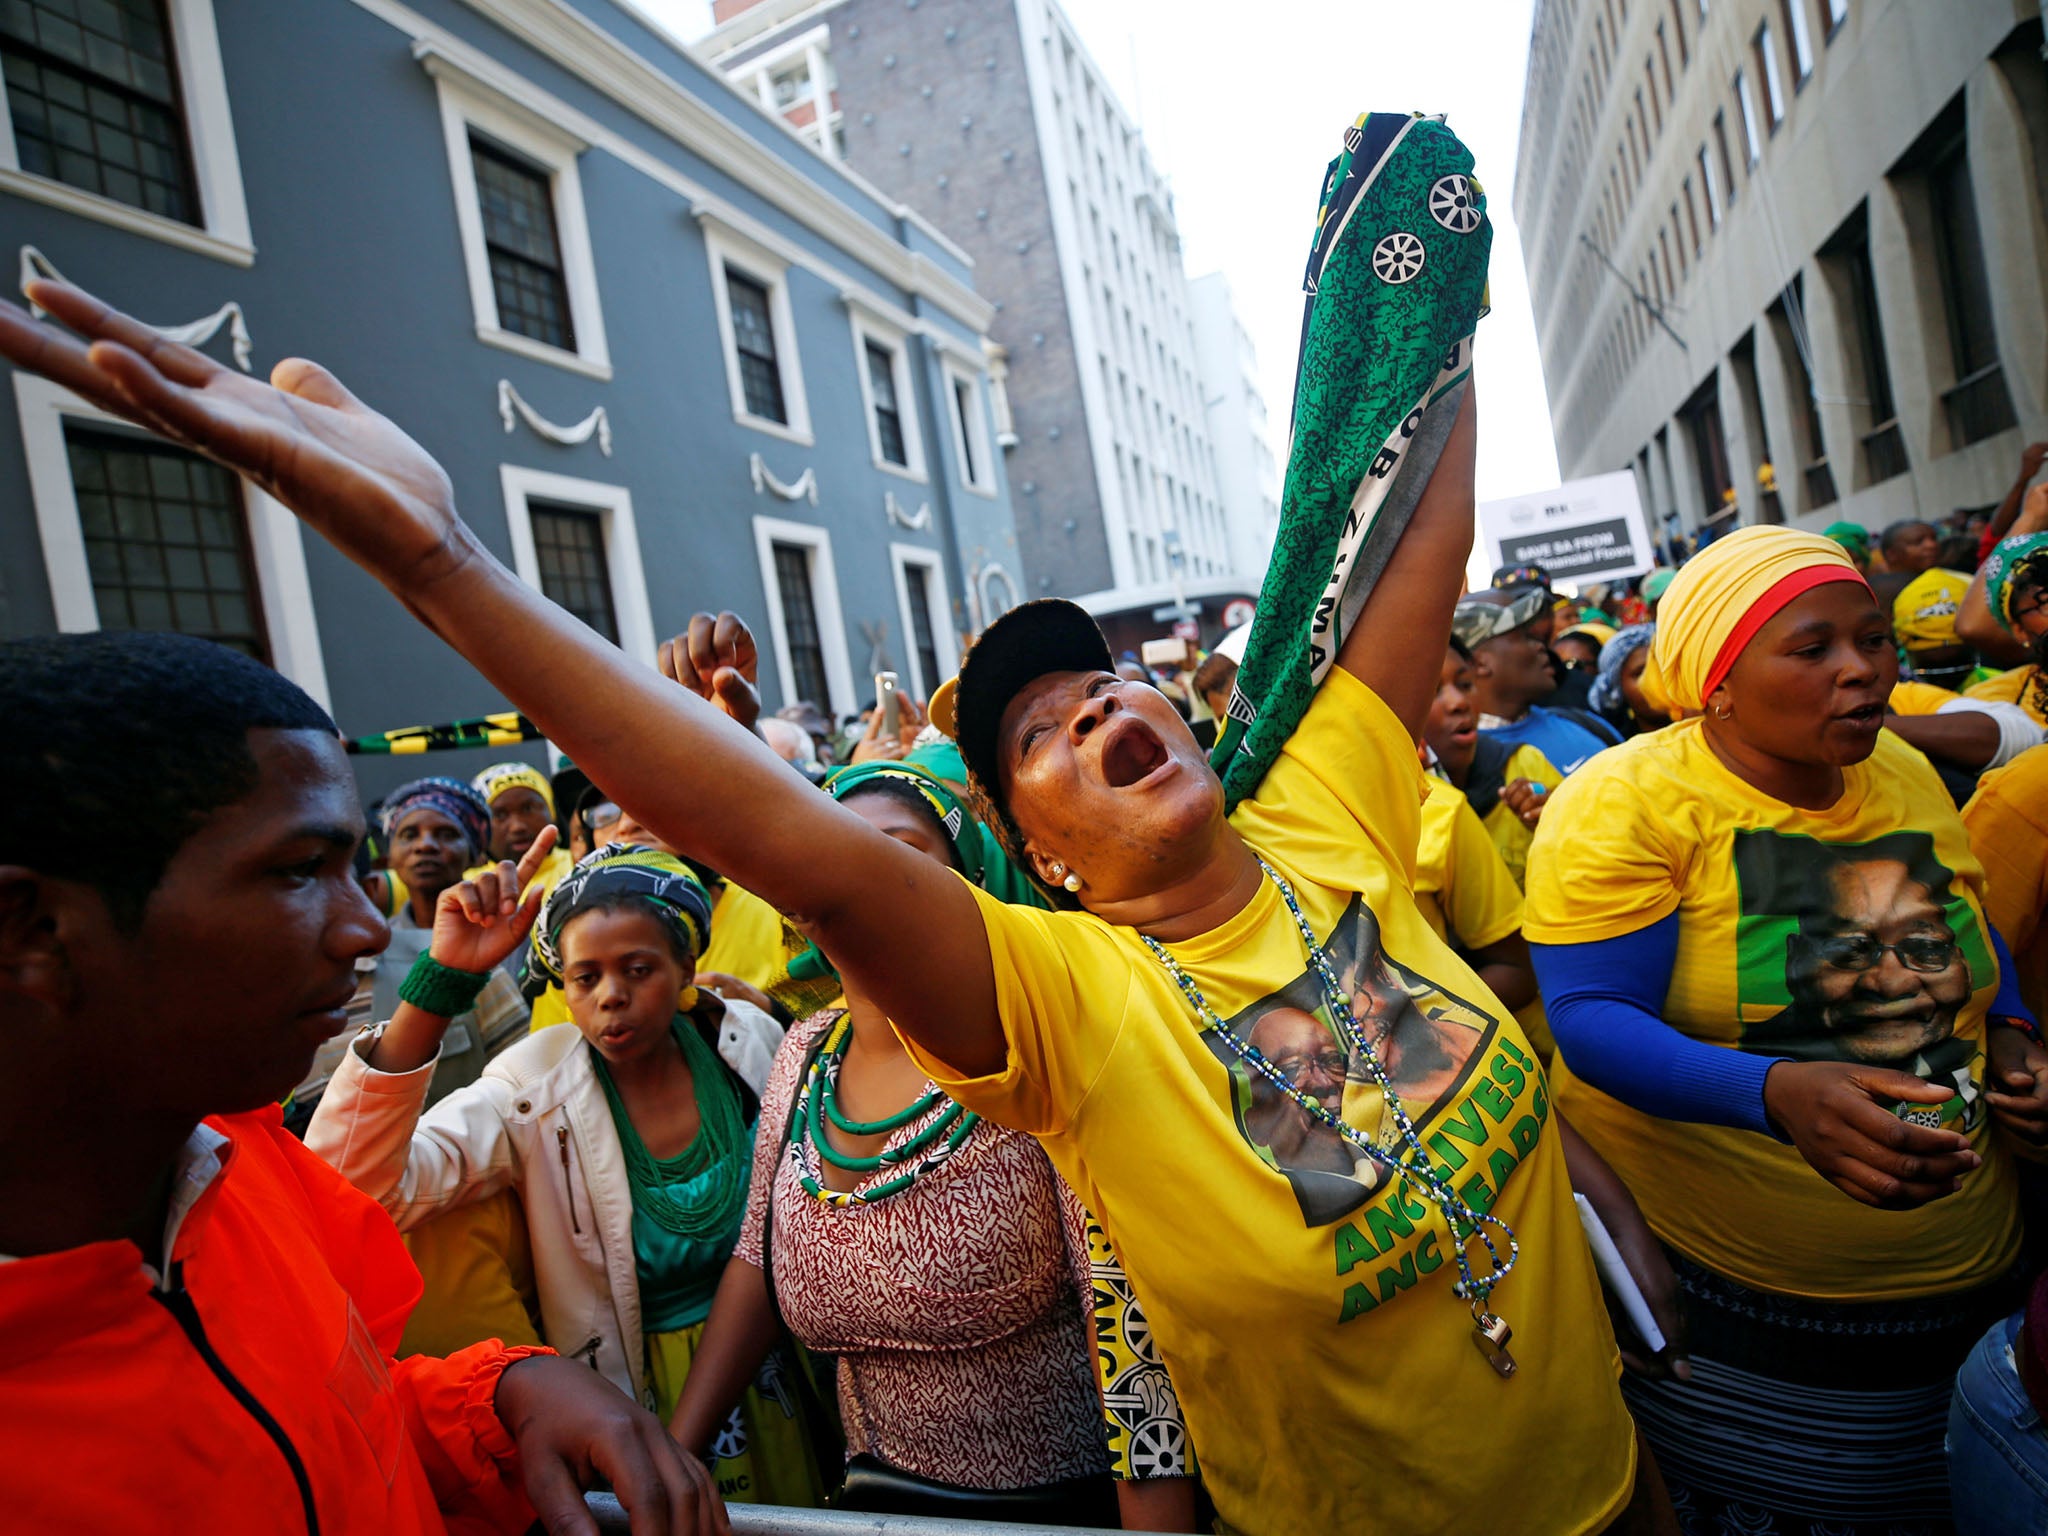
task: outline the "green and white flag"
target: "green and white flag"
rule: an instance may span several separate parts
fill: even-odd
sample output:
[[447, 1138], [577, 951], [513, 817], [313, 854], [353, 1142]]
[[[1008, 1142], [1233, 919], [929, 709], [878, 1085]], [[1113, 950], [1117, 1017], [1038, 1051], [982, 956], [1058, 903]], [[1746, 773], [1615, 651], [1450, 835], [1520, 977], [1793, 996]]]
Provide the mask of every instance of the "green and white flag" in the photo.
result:
[[1345, 133], [1343, 147], [1326, 172], [1305, 286], [1307, 296], [1293, 410], [1293, 433], [1276, 545], [1213, 763], [1223, 779], [1230, 808], [1252, 793], [1298, 724], [1399, 542], [1451, 432], [1469, 379], [1474, 329], [1485, 311], [1491, 230], [1470, 152], [1439, 117], [1364, 113]]

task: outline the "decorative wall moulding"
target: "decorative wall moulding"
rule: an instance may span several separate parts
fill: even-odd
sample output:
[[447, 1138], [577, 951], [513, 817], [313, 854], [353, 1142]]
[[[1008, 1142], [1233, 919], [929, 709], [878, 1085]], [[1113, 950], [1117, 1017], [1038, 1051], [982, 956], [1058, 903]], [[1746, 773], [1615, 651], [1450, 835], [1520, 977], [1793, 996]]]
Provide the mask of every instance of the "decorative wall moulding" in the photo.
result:
[[[241, 371], [250, 372], [254, 345], [238, 302], [230, 301], [211, 315], [180, 325], [147, 327], [168, 340], [196, 348], [201, 347], [226, 326], [229, 332], [234, 361]], [[62, 282], [68, 281], [36, 247], [24, 244], [20, 249], [19, 285], [24, 291], [30, 279], [39, 278]], [[38, 318], [45, 313], [31, 306]]]
[[921, 503], [914, 512], [906, 510], [891, 491], [885, 491], [885, 516], [888, 524], [910, 531], [925, 531], [931, 526], [931, 510], [928, 502]]
[[809, 467], [793, 482], [784, 483], [769, 471], [761, 455], [756, 452], [750, 455], [750, 470], [753, 487], [757, 495], [766, 492], [786, 501], [807, 500], [814, 507], [818, 505], [817, 481], [814, 467]]
[[497, 386], [498, 411], [507, 434], [514, 433], [517, 421], [522, 420], [537, 435], [550, 442], [563, 446], [578, 446], [590, 440], [595, 435], [601, 453], [608, 458], [612, 453], [612, 439], [607, 412], [603, 406], [595, 407], [582, 421], [570, 426], [561, 426], [544, 419], [523, 399], [509, 381], [501, 378]]

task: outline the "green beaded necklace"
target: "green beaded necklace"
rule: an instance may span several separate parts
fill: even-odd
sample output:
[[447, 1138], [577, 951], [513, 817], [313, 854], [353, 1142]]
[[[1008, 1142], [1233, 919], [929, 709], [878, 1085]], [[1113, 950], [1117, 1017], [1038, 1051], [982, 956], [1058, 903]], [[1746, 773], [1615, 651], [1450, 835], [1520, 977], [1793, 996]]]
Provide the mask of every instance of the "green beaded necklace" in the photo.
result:
[[[831, 1028], [826, 1041], [811, 1065], [798, 1114], [808, 1139], [821, 1161], [851, 1172], [866, 1173], [901, 1164], [932, 1148], [931, 1154], [900, 1173], [865, 1190], [846, 1192], [831, 1190], [799, 1163], [799, 1179], [806, 1192], [825, 1203], [839, 1207], [873, 1203], [908, 1188], [923, 1172], [959, 1148], [979, 1122], [979, 1117], [949, 1099], [934, 1086], [897, 1114], [870, 1122], [850, 1120], [837, 1105], [836, 1083], [851, 1036], [851, 1015], [843, 1015]], [[868, 1157], [844, 1153], [830, 1145], [822, 1121], [828, 1120], [847, 1136], [877, 1136], [898, 1130], [930, 1113], [943, 1103], [946, 1107], [932, 1122], [901, 1145]]]
[[[632, 1123], [602, 1055], [592, 1047], [591, 1054], [621, 1142], [634, 1207], [667, 1232], [684, 1239], [705, 1240], [723, 1237], [734, 1228], [746, 1198], [750, 1172], [749, 1144], [738, 1094], [722, 1062], [687, 1017], [677, 1014], [671, 1028], [690, 1070], [700, 1119], [699, 1130], [688, 1146], [674, 1158], [655, 1159]], [[668, 1186], [691, 1181], [715, 1169], [718, 1175], [700, 1198], [680, 1200]]]

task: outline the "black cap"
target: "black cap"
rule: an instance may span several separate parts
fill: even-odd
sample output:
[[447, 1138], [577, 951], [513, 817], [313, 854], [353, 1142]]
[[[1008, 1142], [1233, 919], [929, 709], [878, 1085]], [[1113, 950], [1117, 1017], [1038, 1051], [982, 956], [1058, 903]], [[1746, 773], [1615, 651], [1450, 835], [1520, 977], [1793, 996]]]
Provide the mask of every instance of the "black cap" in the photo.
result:
[[954, 736], [969, 774], [993, 797], [997, 787], [997, 752], [1000, 723], [1007, 706], [1026, 685], [1047, 673], [1113, 671], [1112, 651], [1095, 620], [1080, 606], [1066, 599], [1049, 598], [1030, 601], [1006, 612], [985, 629], [968, 652], [952, 689], [950, 722], [937, 718], [940, 701], [934, 700], [935, 723]]

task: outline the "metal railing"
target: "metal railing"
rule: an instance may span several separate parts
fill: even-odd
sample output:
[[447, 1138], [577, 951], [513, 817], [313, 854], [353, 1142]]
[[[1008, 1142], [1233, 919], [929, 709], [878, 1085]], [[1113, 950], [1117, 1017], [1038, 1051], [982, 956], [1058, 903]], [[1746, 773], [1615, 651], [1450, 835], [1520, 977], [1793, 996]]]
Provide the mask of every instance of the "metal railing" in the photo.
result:
[[[737, 1503], [725, 1506], [734, 1536], [1075, 1536], [1076, 1532], [1095, 1529], [882, 1514]], [[630, 1529], [628, 1518], [615, 1496], [608, 1493], [589, 1493], [584, 1498], [602, 1536], [626, 1536]]]

